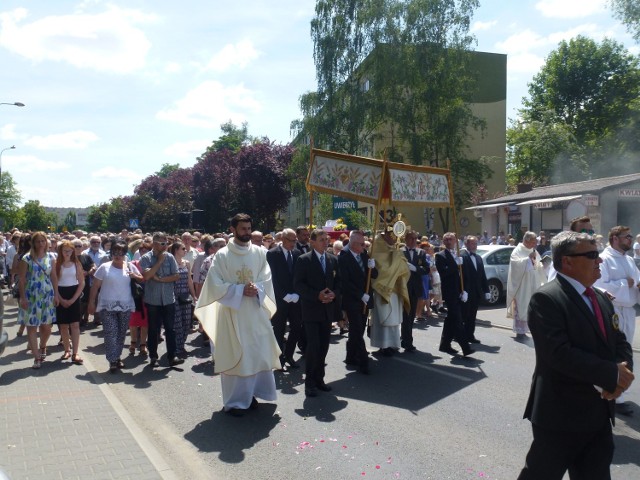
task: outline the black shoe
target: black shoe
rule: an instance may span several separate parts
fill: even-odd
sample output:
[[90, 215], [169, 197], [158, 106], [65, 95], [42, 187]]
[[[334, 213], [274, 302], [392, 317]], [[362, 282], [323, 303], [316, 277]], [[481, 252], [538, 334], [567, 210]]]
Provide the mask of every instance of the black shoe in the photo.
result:
[[344, 361], [345, 364], [348, 365], [352, 366], [356, 366], [360, 363], [358, 361], [352, 358], [346, 358]]
[[467, 357], [475, 353], [475, 350], [469, 348], [465, 350], [463, 350], [463, 356], [466, 357]]
[[259, 403], [255, 397], [253, 397], [249, 408], [252, 410], [258, 409]]
[[459, 351], [455, 349], [449, 345], [450, 346], [446, 346], [442, 345], [441, 347], [440, 345], [439, 351], [442, 352], [447, 353], [451, 355], [456, 355], [458, 352]]
[[119, 358], [116, 362], [117, 366], [118, 369], [122, 369], [126, 367], [125, 366], [122, 360], [120, 359]]
[[348, 329], [342, 328], [340, 328], [340, 336], [342, 336], [346, 333], [348, 333]]
[[173, 357], [175, 358], [169, 359], [169, 364], [171, 367], [179, 365], [184, 363], [184, 359]]
[[317, 385], [317, 390], [323, 391], [324, 392], [328, 392], [332, 390], [332, 387], [324, 383]]
[[305, 387], [305, 396], [308, 397], [316, 397], [318, 396], [317, 389], [314, 387]]
[[149, 363], [150, 367], [156, 367], [158, 363], [158, 359], [156, 358], [150, 358], [150, 362]]
[[616, 413], [617, 413], [624, 416], [633, 416], [634, 410], [625, 402], [621, 403], [616, 403], [615, 408]]
[[482, 343], [478, 339], [474, 337], [475, 338], [470, 339], [469, 342], [470, 343], [478, 344]]
[[225, 410], [226, 413], [234, 417], [240, 417], [244, 416], [244, 410], [237, 408], [230, 408], [229, 410]]
[[416, 351], [417, 349], [414, 345], [410, 345], [406, 347], [404, 347], [405, 352], [412, 353]]
[[438, 310], [439, 313], [447, 313], [447, 309], [443, 307], [440, 307]]
[[432, 311], [436, 313], [438, 312], [438, 308], [437, 304], [431, 304], [430, 307]]
[[292, 357], [287, 357], [285, 360], [289, 367], [290, 368], [296, 369], [300, 367]]
[[113, 374], [117, 373], [118, 369], [118, 366], [117, 362], [110, 362], [110, 366], [109, 371], [112, 375]]

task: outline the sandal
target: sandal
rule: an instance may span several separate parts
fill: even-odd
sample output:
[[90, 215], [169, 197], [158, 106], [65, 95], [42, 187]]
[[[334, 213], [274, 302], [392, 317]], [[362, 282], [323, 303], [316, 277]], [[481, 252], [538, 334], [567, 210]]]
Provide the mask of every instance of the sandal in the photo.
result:
[[41, 367], [41, 361], [39, 360], [35, 360], [32, 366], [32, 369], [40, 369]]
[[74, 354], [72, 358], [72, 363], [73, 363], [77, 365], [81, 365], [83, 364], [83, 360], [78, 354]]
[[40, 361], [44, 361], [46, 359], [47, 355], [47, 348], [45, 347], [41, 348], [40, 349]]
[[69, 351], [65, 351], [62, 357], [61, 356], [61, 360], [68, 360], [71, 356], [71, 352]]
[[130, 344], [129, 351], [130, 354], [133, 355], [134, 355], [136, 350], [136, 346], [137, 342], [132, 340]]
[[122, 369], [125, 368], [123, 361], [120, 359], [119, 358], [116, 362], [116, 363], [118, 369]]
[[147, 345], [145, 344], [140, 344], [140, 355], [142, 355], [147, 356], [148, 354]]

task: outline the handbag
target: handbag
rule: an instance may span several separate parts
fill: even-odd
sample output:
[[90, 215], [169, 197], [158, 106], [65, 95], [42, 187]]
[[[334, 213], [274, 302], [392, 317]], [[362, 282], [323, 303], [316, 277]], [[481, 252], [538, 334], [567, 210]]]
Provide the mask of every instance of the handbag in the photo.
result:
[[178, 298], [178, 303], [181, 305], [185, 305], [190, 304], [192, 303], [192, 299], [190, 295], [188, 294], [179, 294], [177, 298]]

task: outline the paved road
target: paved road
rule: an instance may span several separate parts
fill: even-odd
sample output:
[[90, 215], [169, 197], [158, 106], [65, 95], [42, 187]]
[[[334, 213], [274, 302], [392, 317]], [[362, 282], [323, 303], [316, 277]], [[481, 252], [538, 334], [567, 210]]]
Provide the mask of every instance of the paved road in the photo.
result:
[[[178, 478], [213, 479], [352, 478], [409, 479], [515, 479], [531, 440], [530, 424], [522, 418], [533, 366], [533, 344], [516, 342], [511, 331], [483, 322], [476, 332], [483, 343], [472, 360], [438, 354], [437, 349], [442, 324], [438, 321], [416, 323], [416, 353], [373, 359], [372, 375], [366, 376], [347, 370], [342, 362], [346, 340], [334, 334], [328, 360], [327, 380], [334, 391], [312, 399], [305, 399], [301, 371], [276, 375], [280, 395], [276, 404], [265, 404], [241, 419], [221, 413], [220, 383], [196, 334], [189, 338], [193, 354], [181, 369], [160, 368], [152, 371], [140, 356], [125, 358], [129, 369], [118, 375], [108, 374], [99, 329], [85, 331], [82, 340], [84, 353], [108, 387], [141, 431], [140, 436], [149, 441]], [[614, 480], [640, 478], [640, 411], [640, 381], [632, 386], [629, 397], [638, 413], [635, 418], [618, 420], [615, 432], [617, 449], [612, 470]], [[479, 318], [497, 324], [505, 309], [481, 310]], [[78, 374], [78, 388], [91, 379]], [[13, 337], [16, 328], [10, 323], [9, 330]], [[17, 363], [30, 361], [15, 359]]]

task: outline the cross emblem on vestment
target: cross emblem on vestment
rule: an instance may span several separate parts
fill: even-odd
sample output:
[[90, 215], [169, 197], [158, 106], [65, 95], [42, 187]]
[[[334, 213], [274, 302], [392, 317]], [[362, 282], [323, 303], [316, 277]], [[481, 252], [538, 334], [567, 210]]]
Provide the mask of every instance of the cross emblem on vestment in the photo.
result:
[[241, 270], [236, 271], [236, 273], [238, 280], [238, 284], [247, 284], [253, 282], [253, 273], [251, 269], [247, 268], [247, 266], [243, 264]]

